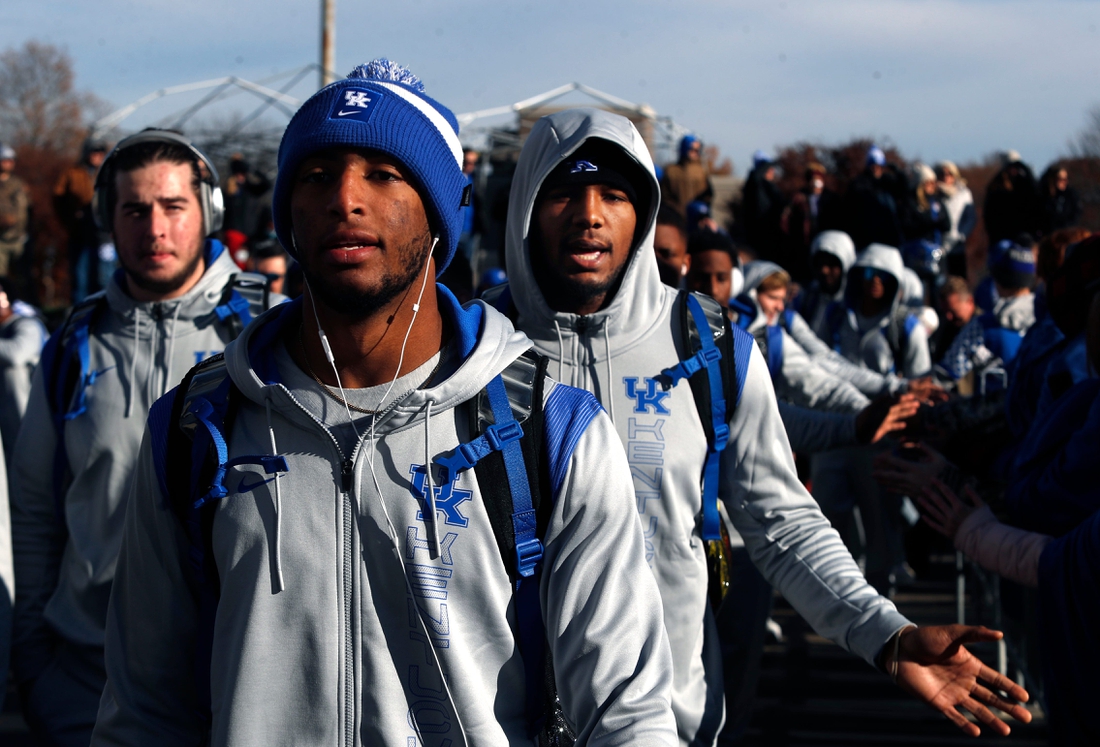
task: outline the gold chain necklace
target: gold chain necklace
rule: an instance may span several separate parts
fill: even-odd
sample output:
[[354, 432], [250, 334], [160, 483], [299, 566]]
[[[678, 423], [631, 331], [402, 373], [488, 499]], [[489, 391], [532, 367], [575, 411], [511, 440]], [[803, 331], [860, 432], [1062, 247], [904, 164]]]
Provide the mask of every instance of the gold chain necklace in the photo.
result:
[[[383, 410], [374, 410], [361, 407], [349, 402], [334, 391], [317, 376], [310, 365], [304, 343], [304, 320], [299, 327], [298, 340], [304, 362], [308, 372], [313, 379], [322, 389], [324, 393], [337, 402], [349, 409], [367, 415], [380, 415]], [[423, 382], [394, 400], [398, 401], [417, 389], [425, 387], [434, 377], [438, 373], [443, 361], [443, 353], [440, 349], [439, 358], [436, 364]]]

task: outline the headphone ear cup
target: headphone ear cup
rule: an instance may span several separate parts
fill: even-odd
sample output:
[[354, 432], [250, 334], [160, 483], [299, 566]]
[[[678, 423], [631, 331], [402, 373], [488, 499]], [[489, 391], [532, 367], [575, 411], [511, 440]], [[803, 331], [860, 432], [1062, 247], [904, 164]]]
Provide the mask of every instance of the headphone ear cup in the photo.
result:
[[108, 211], [108, 201], [106, 197], [104, 188], [100, 187], [93, 192], [92, 203], [91, 207], [95, 224], [100, 231], [107, 232], [112, 232], [112, 217]]
[[220, 186], [208, 184], [204, 182], [202, 186], [203, 208], [205, 235], [208, 236], [220, 230], [223, 226], [225, 210], [223, 193]]

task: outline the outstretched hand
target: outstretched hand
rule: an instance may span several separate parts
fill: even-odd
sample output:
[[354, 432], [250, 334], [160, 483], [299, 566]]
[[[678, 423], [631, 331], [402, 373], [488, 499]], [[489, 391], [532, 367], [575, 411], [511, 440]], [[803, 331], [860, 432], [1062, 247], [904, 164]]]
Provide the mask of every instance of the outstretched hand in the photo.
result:
[[933, 529], [953, 541], [960, 526], [973, 511], [985, 505], [969, 485], [966, 490], [970, 505], [964, 503], [948, 486], [938, 479], [932, 479], [929, 485], [915, 497], [921, 511], [923, 521]]
[[931, 404], [947, 401], [949, 397], [946, 391], [934, 382], [931, 376], [909, 380], [907, 391], [917, 397], [917, 399], [923, 403]]
[[910, 458], [903, 458], [890, 453], [880, 454], [874, 458], [872, 475], [884, 488], [906, 495], [919, 496], [930, 483], [941, 476], [948, 463], [942, 454], [921, 441], [898, 452]]
[[[1030, 723], [1031, 715], [1020, 703], [1030, 700], [1025, 689], [984, 664], [966, 649], [964, 644], [998, 641], [1004, 634], [984, 627], [957, 625], [911, 628], [901, 632], [896, 683], [905, 690], [940, 711], [961, 730], [971, 736], [978, 736], [981, 730], [961, 713], [959, 709], [969, 712], [980, 722], [1003, 736], [1010, 734], [1010, 726], [988, 708], [996, 708], [1022, 723]], [[1010, 699], [1006, 699], [994, 691], [1003, 691]]]
[[903, 430], [907, 427], [909, 419], [917, 413], [921, 405], [917, 397], [911, 394], [903, 394], [896, 400], [888, 395], [877, 398], [856, 416], [857, 439], [862, 443], [876, 443], [889, 434]]

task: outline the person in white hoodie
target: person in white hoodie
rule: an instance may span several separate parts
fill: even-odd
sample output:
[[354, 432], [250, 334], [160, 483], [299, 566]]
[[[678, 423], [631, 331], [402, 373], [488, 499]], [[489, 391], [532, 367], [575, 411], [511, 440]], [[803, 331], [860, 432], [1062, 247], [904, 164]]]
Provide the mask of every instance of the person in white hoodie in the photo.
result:
[[[704, 524], [716, 508], [704, 503], [704, 472], [711, 450], [690, 386], [663, 387], [666, 373], [691, 356], [681, 331], [679, 292], [661, 284], [652, 245], [659, 191], [648, 149], [630, 120], [598, 109], [573, 109], [552, 114], [537, 121], [521, 152], [511, 190], [506, 235], [509, 286], [495, 301], [509, 310], [562, 380], [593, 392], [606, 407], [626, 448], [646, 536], [646, 555], [658, 583], [675, 666], [672, 702], [681, 744], [714, 744], [722, 723], [723, 699], [713, 616], [708, 601], [708, 575]], [[1027, 721], [1027, 711], [1004, 701], [976, 681], [978, 677], [1020, 699], [1027, 695], [954, 644], [1000, 637], [990, 630], [960, 627], [916, 628], [868, 585], [838, 536], [798, 481], [766, 364], [744, 332], [726, 325], [722, 334], [735, 335], [734, 351], [749, 351], [740, 391], [728, 401], [727, 440], [721, 443], [717, 492], [735, 527], [757, 568], [823, 636], [890, 672], [903, 687], [931, 703], [969, 734], [978, 732], [954, 707], [970, 707], [982, 722], [1004, 732], [1008, 728], [981, 704], [996, 705]]]
[[86, 746], [90, 739], [105, 678], [103, 659], [104, 629], [129, 492], [137, 464], [137, 456], [148, 408], [198, 361], [221, 351], [251, 313], [248, 293], [237, 281], [238, 270], [220, 243], [207, 237], [221, 225], [221, 201], [214, 165], [184, 137], [172, 131], [146, 130], [121, 141], [100, 170], [96, 188], [97, 219], [103, 229], [112, 231], [122, 267], [104, 290], [74, 307], [65, 325], [52, 335], [33, 378], [23, 427], [15, 444], [11, 473], [12, 529], [16, 587], [13, 635], [13, 666], [27, 720], [37, 737], [49, 744]]
[[[543, 732], [530, 709], [546, 682], [546, 656], [528, 657], [525, 640], [549, 655], [563, 719], [551, 743], [565, 745], [563, 728], [587, 745], [675, 745], [670, 702], [671, 660], [655, 583], [644, 564], [644, 541], [625, 455], [610, 421], [590, 394], [546, 380], [529, 342], [505, 317], [477, 300], [464, 307], [435, 279], [456, 253], [466, 186], [456, 120], [405, 67], [377, 59], [315, 93], [293, 117], [282, 139], [272, 206], [276, 231], [304, 269], [305, 296], [258, 318], [221, 358], [199, 366], [177, 391], [153, 407], [138, 466], [107, 623], [107, 680], [92, 745], [249, 745], [300, 744], [461, 746], [529, 744]], [[174, 511], [175, 475], [192, 473], [171, 443], [192, 414], [224, 437], [213, 481], [197, 483], [206, 526], [202, 568], [218, 580], [193, 587], [194, 536]], [[214, 427], [209, 399], [236, 402], [234, 417]], [[502, 489], [514, 508], [504, 516], [515, 542], [496, 537]], [[535, 414], [541, 396], [541, 420], [515, 433], [520, 403]], [[478, 437], [485, 399], [491, 404], [489, 427]], [[496, 483], [481, 473], [484, 464], [499, 461]], [[523, 446], [542, 436], [543, 453]]]

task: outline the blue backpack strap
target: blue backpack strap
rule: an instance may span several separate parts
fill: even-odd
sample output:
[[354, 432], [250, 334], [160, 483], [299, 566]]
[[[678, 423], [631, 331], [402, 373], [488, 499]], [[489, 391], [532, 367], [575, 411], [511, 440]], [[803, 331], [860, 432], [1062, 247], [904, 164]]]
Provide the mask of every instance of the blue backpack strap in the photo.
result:
[[493, 379], [479, 395], [468, 401], [469, 419], [478, 435], [452, 452], [433, 461], [442, 467], [441, 483], [453, 481], [461, 472], [473, 468], [502, 558], [514, 584], [518, 647], [524, 662], [529, 736], [533, 737], [552, 728], [568, 728], [560, 712], [542, 617], [539, 587], [543, 550], [542, 539], [548, 526], [553, 506], [553, 492], [543, 439], [543, 388], [548, 359], [529, 350]]
[[219, 321], [230, 328], [231, 338], [235, 339], [252, 320], [256, 316], [270, 307], [270, 279], [259, 273], [242, 272], [232, 275], [223, 290], [219, 304], [214, 311]]
[[99, 373], [91, 369], [90, 331], [101, 309], [106, 306], [106, 293], [101, 291], [89, 297], [74, 307], [65, 323], [47, 342], [40, 361], [50, 414], [56, 438], [53, 466], [53, 489], [56, 519], [61, 526], [65, 527], [64, 498], [72, 479], [65, 439], [65, 423], [85, 413], [87, 409], [87, 391], [95, 382]]
[[784, 329], [778, 324], [765, 327], [767, 344], [766, 343], [767, 355], [766, 360], [769, 371], [773, 380], [781, 373], [783, 360], [783, 343]]
[[229, 377], [223, 353], [219, 353], [193, 367], [179, 386], [157, 401], [150, 413], [149, 424], [155, 471], [167, 503], [184, 530], [188, 544], [184, 575], [196, 605], [197, 615], [194, 673], [198, 697], [195, 718], [209, 730], [211, 719], [210, 672], [214, 625], [220, 593], [220, 581], [211, 550], [211, 538], [216, 502], [227, 495], [224, 478], [228, 469], [239, 464], [256, 464], [262, 466], [267, 474], [286, 473], [288, 469], [285, 458], [277, 455], [243, 456], [228, 460], [228, 440], [240, 395]]
[[747, 329], [755, 318], [757, 313], [757, 309], [755, 304], [749, 296], [743, 294], [730, 300], [729, 305], [729, 309], [737, 314], [736, 326], [742, 329]]
[[[725, 449], [729, 435], [728, 421], [743, 389], [743, 377], [747, 370], [747, 353], [737, 354], [734, 329], [749, 340], [748, 353], [751, 353], [752, 338], [740, 329], [731, 327], [725, 315], [725, 310], [712, 299], [692, 293], [682, 292], [678, 298], [685, 345], [691, 354], [677, 364], [662, 371], [659, 379], [668, 389], [685, 379], [689, 381], [700, 417], [703, 422], [708, 444], [703, 474], [703, 503], [701, 537], [708, 541], [721, 539], [721, 522], [718, 505], [721, 452]], [[737, 395], [729, 397], [735, 381], [737, 385]], [[738, 358], [744, 358], [745, 365], [740, 367]]]
[[794, 308], [786, 308], [780, 315], [779, 322], [783, 329], [790, 333], [794, 320], [794, 318], [797, 313]]

